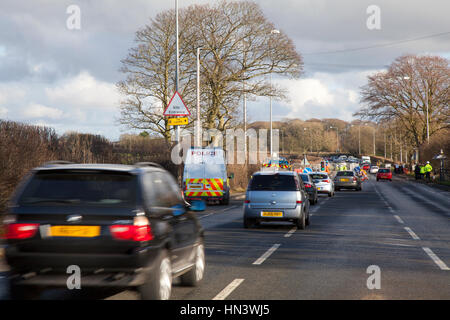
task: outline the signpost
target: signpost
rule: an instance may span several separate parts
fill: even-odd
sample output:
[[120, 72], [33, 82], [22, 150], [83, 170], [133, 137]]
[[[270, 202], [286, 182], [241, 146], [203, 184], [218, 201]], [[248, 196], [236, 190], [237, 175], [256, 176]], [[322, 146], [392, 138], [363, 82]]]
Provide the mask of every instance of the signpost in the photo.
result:
[[168, 121], [168, 125], [171, 126], [187, 125], [188, 123], [188, 118], [186, 117], [181, 117], [179, 118], [169, 118]]
[[169, 104], [165, 110], [163, 114], [165, 116], [189, 116], [190, 112], [186, 106], [179, 93], [175, 92], [170, 101]]

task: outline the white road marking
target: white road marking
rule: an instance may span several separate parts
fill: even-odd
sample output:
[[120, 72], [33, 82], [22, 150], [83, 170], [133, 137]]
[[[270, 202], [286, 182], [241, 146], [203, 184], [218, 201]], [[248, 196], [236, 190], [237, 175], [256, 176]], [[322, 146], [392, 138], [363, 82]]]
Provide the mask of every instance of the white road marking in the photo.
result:
[[281, 244], [274, 244], [271, 248], [266, 251], [263, 255], [254, 262], [253, 261], [253, 265], [261, 265], [273, 252], [279, 248]]
[[408, 227], [404, 227], [404, 228], [411, 236], [414, 240], [420, 240], [420, 238]]
[[431, 249], [427, 247], [423, 247], [422, 249], [426, 252], [431, 259], [438, 265], [441, 270], [450, 270], [450, 268], [435, 254], [434, 253]]
[[210, 213], [203, 216], [199, 217], [199, 219], [202, 219], [217, 213], [222, 213], [228, 211], [232, 209], [238, 208], [238, 206], [234, 205], [235, 206], [228, 207], [219, 211]]
[[391, 207], [389, 206], [388, 208], [391, 213], [394, 213], [396, 211]]
[[211, 300], [225, 300], [241, 283], [245, 280], [243, 279], [235, 279], [226, 287], [218, 294]]
[[394, 216], [399, 223], [404, 224], [404, 222], [398, 215], [394, 215]]
[[[289, 232], [284, 235], [284, 237], [288, 238], [289, 237], [294, 233], [296, 232], [297, 228], [298, 227], [293, 227]], [[311, 214], [310, 215], [311, 217]]]

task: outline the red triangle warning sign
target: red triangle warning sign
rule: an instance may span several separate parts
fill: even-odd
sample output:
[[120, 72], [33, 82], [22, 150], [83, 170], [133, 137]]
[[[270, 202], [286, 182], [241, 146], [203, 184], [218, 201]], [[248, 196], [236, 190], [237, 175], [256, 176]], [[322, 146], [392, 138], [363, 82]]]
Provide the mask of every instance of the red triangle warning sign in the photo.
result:
[[163, 114], [165, 116], [186, 116], [190, 115], [190, 111], [189, 110], [186, 106], [179, 93], [175, 92]]

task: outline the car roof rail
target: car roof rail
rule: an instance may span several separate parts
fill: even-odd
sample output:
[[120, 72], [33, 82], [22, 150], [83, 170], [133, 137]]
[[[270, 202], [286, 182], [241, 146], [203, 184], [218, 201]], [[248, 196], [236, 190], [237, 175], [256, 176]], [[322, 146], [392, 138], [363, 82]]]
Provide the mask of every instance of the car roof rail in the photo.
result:
[[54, 166], [63, 165], [74, 164], [74, 162], [67, 161], [63, 160], [55, 160], [53, 161], [49, 161], [44, 163], [43, 166], [45, 167]]
[[139, 167], [154, 167], [163, 169], [165, 168], [161, 165], [157, 163], [151, 162], [138, 162], [134, 164], [134, 166]]

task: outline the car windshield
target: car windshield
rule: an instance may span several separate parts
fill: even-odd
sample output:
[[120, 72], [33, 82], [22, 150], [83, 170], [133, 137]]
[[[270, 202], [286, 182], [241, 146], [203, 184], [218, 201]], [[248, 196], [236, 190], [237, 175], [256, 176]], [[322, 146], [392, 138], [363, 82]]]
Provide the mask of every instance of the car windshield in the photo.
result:
[[324, 174], [311, 174], [310, 176], [313, 178], [311, 179], [318, 180], [328, 179], [328, 176]]
[[379, 169], [379, 171], [377, 172], [382, 173], [389, 173], [390, 172], [389, 169]]
[[293, 175], [287, 175], [275, 174], [273, 175], [257, 175], [252, 178], [249, 185], [249, 190], [252, 191], [294, 191], [298, 190], [297, 182]]
[[134, 206], [136, 202], [137, 179], [133, 175], [126, 173], [88, 170], [80, 171], [46, 171], [35, 174], [22, 193], [18, 201], [22, 205], [101, 205], [108, 206], [112, 205], [117, 206]]
[[354, 176], [354, 173], [350, 171], [339, 171], [338, 173], [337, 171], [337, 176]]

